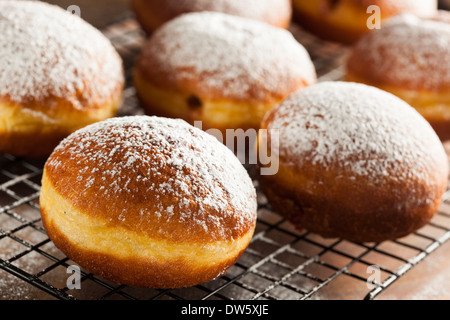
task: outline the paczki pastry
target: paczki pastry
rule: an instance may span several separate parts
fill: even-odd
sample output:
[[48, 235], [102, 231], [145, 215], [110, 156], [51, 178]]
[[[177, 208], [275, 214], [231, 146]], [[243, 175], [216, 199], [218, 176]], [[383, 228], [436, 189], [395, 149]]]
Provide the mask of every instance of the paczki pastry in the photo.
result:
[[0, 1], [0, 152], [24, 157], [47, 157], [60, 141], [72, 132], [89, 124], [114, 116], [122, 101], [122, 91], [124, 83], [122, 60], [107, 38], [97, 30], [77, 16], [73, 15], [58, 7], [38, 1]]
[[118, 283], [142, 287], [165, 288], [185, 287], [208, 281], [222, 275], [234, 264], [250, 243], [255, 228], [257, 207], [255, 188], [246, 170], [230, 150], [211, 135], [180, 120], [143, 116], [132, 116], [110, 119], [93, 124], [77, 131], [62, 141], [49, 158], [44, 169], [40, 202], [43, 223], [49, 237], [68, 257], [90, 272]]
[[[433, 15], [437, 12], [438, 4], [437, 0], [329, 0], [293, 0], [293, 9], [295, 21], [309, 31], [324, 39], [345, 44], [351, 44], [358, 40], [361, 36], [369, 31], [368, 24], [377, 23], [383, 24], [384, 20], [399, 14], [408, 13], [420, 16], [428, 17]], [[378, 11], [369, 10], [371, 6], [378, 6]], [[374, 21], [377, 17], [381, 21]]]
[[[448, 174], [448, 159], [439, 138], [425, 119], [404, 101], [385, 91], [361, 84], [338, 82], [325, 82], [300, 90], [267, 114], [262, 123], [262, 128], [267, 129], [268, 135], [260, 135], [259, 144], [270, 145], [272, 150], [278, 150], [279, 160], [279, 171], [274, 175], [261, 175], [259, 179], [261, 186], [273, 208], [300, 229], [304, 228], [328, 238], [336, 237], [358, 242], [379, 242], [403, 237], [425, 225], [436, 213], [446, 189]], [[276, 139], [271, 138], [277, 132]]]
[[288, 28], [290, 24], [292, 15], [292, 6], [290, 0], [213, 0], [215, 1], [207, 0], [132, 0], [132, 6], [137, 19], [144, 30], [149, 34], [166, 22], [185, 13], [209, 11], [223, 13], [258, 20], [280, 28]]
[[204, 129], [212, 128], [220, 130], [258, 128], [265, 113], [293, 92], [316, 82], [316, 74], [314, 66], [305, 48], [296, 41], [290, 32], [257, 21], [215, 12], [202, 12], [185, 14], [167, 23], [155, 32], [144, 46], [134, 71], [134, 84], [141, 103], [147, 114], [183, 119], [192, 124], [196, 121], [201, 121]]
[[417, 109], [431, 124], [442, 140], [450, 140], [450, 13], [442, 11], [431, 19], [422, 19], [409, 15], [403, 15], [390, 19], [381, 30], [377, 30], [363, 37], [352, 49], [346, 64], [347, 72], [346, 77], [348, 81], [359, 82], [374, 86], [393, 93]]

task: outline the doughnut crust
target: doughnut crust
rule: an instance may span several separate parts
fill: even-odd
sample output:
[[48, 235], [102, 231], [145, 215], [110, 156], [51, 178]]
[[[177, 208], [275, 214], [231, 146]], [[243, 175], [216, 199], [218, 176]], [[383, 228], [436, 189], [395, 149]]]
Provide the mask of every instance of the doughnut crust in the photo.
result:
[[[259, 181], [272, 206], [299, 229], [303, 228], [326, 237], [336, 237], [358, 242], [379, 242], [403, 237], [423, 226], [432, 218], [441, 202], [446, 189], [448, 172], [447, 156], [439, 139], [428, 123], [409, 105], [393, 95], [378, 89], [361, 84], [342, 82], [323, 82], [300, 91], [286, 100], [265, 117], [261, 128], [268, 129], [269, 135], [260, 135], [259, 144], [278, 145], [279, 170], [275, 175], [260, 176]], [[274, 129], [279, 129], [279, 139], [272, 140]]]
[[239, 16], [246, 18], [258, 20], [280, 28], [288, 28], [291, 22], [292, 10], [292, 6], [290, 0], [248, 0], [244, 1], [238, 0], [217, 0], [213, 1], [207, 0], [132, 0], [132, 7], [135, 13], [137, 19], [144, 30], [149, 34], [166, 22], [185, 13], [209, 11], [218, 12]]
[[261, 22], [214, 12], [202, 12], [185, 14], [167, 23], [155, 32], [144, 46], [134, 72], [134, 84], [142, 105], [148, 114], [184, 119], [192, 124], [196, 121], [202, 121], [204, 128], [213, 128], [221, 130], [234, 129], [258, 128], [264, 114], [291, 93], [316, 82], [316, 72], [308, 53], [293, 37], [288, 31], [270, 26]]
[[252, 238], [256, 221], [256, 194], [252, 182], [244, 168], [231, 151], [213, 137], [181, 120], [142, 116], [111, 119], [91, 125], [77, 131], [61, 142], [49, 158], [44, 169], [40, 202], [43, 224], [51, 240], [69, 257], [87, 270], [112, 281], [128, 285], [158, 288], [186, 287], [208, 281], [225, 273], [244, 251]]
[[36, 1], [0, 1], [0, 8], [0, 114], [0, 152], [9, 153], [16, 156], [35, 157], [47, 157], [61, 140], [74, 131], [89, 124], [114, 116], [121, 103], [124, 79], [121, 59], [107, 38], [98, 31], [78, 17], [70, 14], [59, 7]]
[[326, 40], [334, 41], [349, 45], [355, 42], [364, 34], [368, 32], [367, 21], [373, 13], [367, 13], [368, 7], [372, 5], [376, 5], [380, 8], [381, 22], [388, 18], [399, 14], [406, 13], [422, 16], [430, 16], [436, 13], [438, 6], [438, 0], [423, 0], [419, 1], [413, 0], [293, 0], [293, 9], [295, 21], [311, 32]]
[[381, 30], [377, 30], [365, 36], [353, 46], [347, 61], [347, 81], [359, 82], [374, 86], [390, 92], [401, 98], [417, 109], [431, 124], [442, 140], [450, 139], [450, 14], [442, 11], [439, 14], [429, 19], [422, 19], [409, 15], [403, 15], [390, 19]]

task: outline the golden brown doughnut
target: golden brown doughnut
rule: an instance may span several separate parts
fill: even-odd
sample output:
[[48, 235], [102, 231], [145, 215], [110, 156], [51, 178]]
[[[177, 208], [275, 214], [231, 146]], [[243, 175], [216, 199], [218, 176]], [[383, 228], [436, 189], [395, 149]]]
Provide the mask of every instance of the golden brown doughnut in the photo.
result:
[[40, 201], [43, 223], [49, 237], [68, 257], [90, 272], [115, 282], [136, 286], [162, 288], [186, 287], [205, 282], [224, 274], [248, 246], [255, 228], [257, 207], [255, 188], [247, 172], [231, 151], [211, 135], [180, 120], [145, 116], [129, 116], [110, 119], [93, 124], [77, 131], [61, 142], [51, 155], [44, 168]]
[[[298, 227], [317, 233], [325, 237], [336, 237], [358, 242], [379, 242], [405, 236], [428, 223], [437, 210], [447, 186], [448, 170], [447, 157], [441, 142], [426, 120], [404, 101], [382, 90], [362, 84], [339, 82], [325, 82], [300, 90], [267, 114], [261, 127], [268, 130], [268, 135], [260, 135], [259, 144], [269, 144], [273, 150], [279, 150], [279, 170], [276, 175], [259, 176], [261, 186], [274, 209]], [[277, 131], [276, 140], [272, 138]]]
[[364, 34], [370, 30], [367, 26], [367, 22], [373, 13], [367, 13], [368, 7], [372, 5], [377, 5], [380, 9], [380, 14], [381, 22], [390, 17], [404, 13], [409, 13], [422, 16], [430, 16], [436, 13], [438, 6], [437, 0], [331, 0], [293, 0], [293, 9], [295, 20], [306, 29], [324, 39], [339, 42], [345, 44], [352, 44]]
[[314, 66], [307, 52], [288, 31], [257, 21], [216, 12], [187, 13], [172, 20], [157, 30], [145, 44], [137, 63], [134, 74], [134, 84], [143, 107], [148, 114], [185, 119], [192, 124], [196, 121], [202, 121], [204, 128], [213, 128], [221, 130], [238, 128], [245, 129], [258, 127], [265, 113], [290, 94], [303, 87], [315, 83], [316, 75]]
[[218, 12], [234, 15], [257, 20], [282, 28], [288, 28], [291, 22], [292, 10], [291, 0], [213, 0], [215, 1], [207, 0], [132, 0], [132, 7], [137, 19], [144, 30], [149, 34], [166, 22], [182, 14], [186, 13], [207, 11]]
[[121, 59], [107, 38], [77, 16], [73, 15], [58, 7], [37, 1], [0, 1], [0, 152], [12, 154], [16, 156], [43, 157], [48, 156], [56, 145], [70, 133], [84, 126], [114, 116], [121, 102], [124, 79]]
[[360, 82], [377, 87], [390, 92], [401, 98], [417, 109], [431, 124], [442, 140], [450, 139], [450, 12], [440, 12], [440, 14], [430, 19], [422, 19], [409, 15], [403, 15], [390, 19], [381, 30], [377, 30], [364, 36], [351, 50], [347, 63], [347, 73], [346, 77], [349, 81]]

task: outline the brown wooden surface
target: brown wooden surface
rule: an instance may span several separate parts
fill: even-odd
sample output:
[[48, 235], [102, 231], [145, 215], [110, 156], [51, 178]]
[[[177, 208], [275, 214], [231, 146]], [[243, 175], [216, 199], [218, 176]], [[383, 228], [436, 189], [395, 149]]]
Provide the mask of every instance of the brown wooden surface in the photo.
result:
[[395, 299], [402, 300], [431, 299], [436, 300], [446, 300], [450, 299], [450, 242], [446, 242], [443, 246], [439, 248], [396, 282], [390, 287], [379, 295], [376, 299], [391, 300]]

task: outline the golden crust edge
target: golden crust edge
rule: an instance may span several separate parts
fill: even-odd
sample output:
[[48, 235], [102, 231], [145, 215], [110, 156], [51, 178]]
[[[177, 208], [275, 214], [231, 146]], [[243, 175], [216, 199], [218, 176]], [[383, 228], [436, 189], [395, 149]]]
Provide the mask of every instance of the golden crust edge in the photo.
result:
[[[159, 239], [151, 239], [141, 236], [136, 232], [115, 226], [109, 233], [107, 221], [83, 217], [83, 213], [72, 206], [53, 189], [51, 183], [46, 177], [44, 171], [40, 201], [42, 221], [49, 237], [58, 248], [71, 259], [87, 270], [102, 277], [118, 283], [136, 286], [159, 288], [166, 288], [185, 287], [209, 281], [224, 274], [238, 259], [248, 247], [253, 235], [254, 227], [239, 239], [209, 243], [190, 242], [182, 243], [176, 243]], [[127, 239], [127, 243], [121, 243], [121, 238], [111, 241], [111, 235], [120, 236]], [[71, 233], [68, 224], [79, 229]], [[139, 243], [139, 248], [134, 248], [133, 243]], [[151, 242], [151, 248], [144, 248]], [[71, 216], [70, 220], [64, 216]]]

